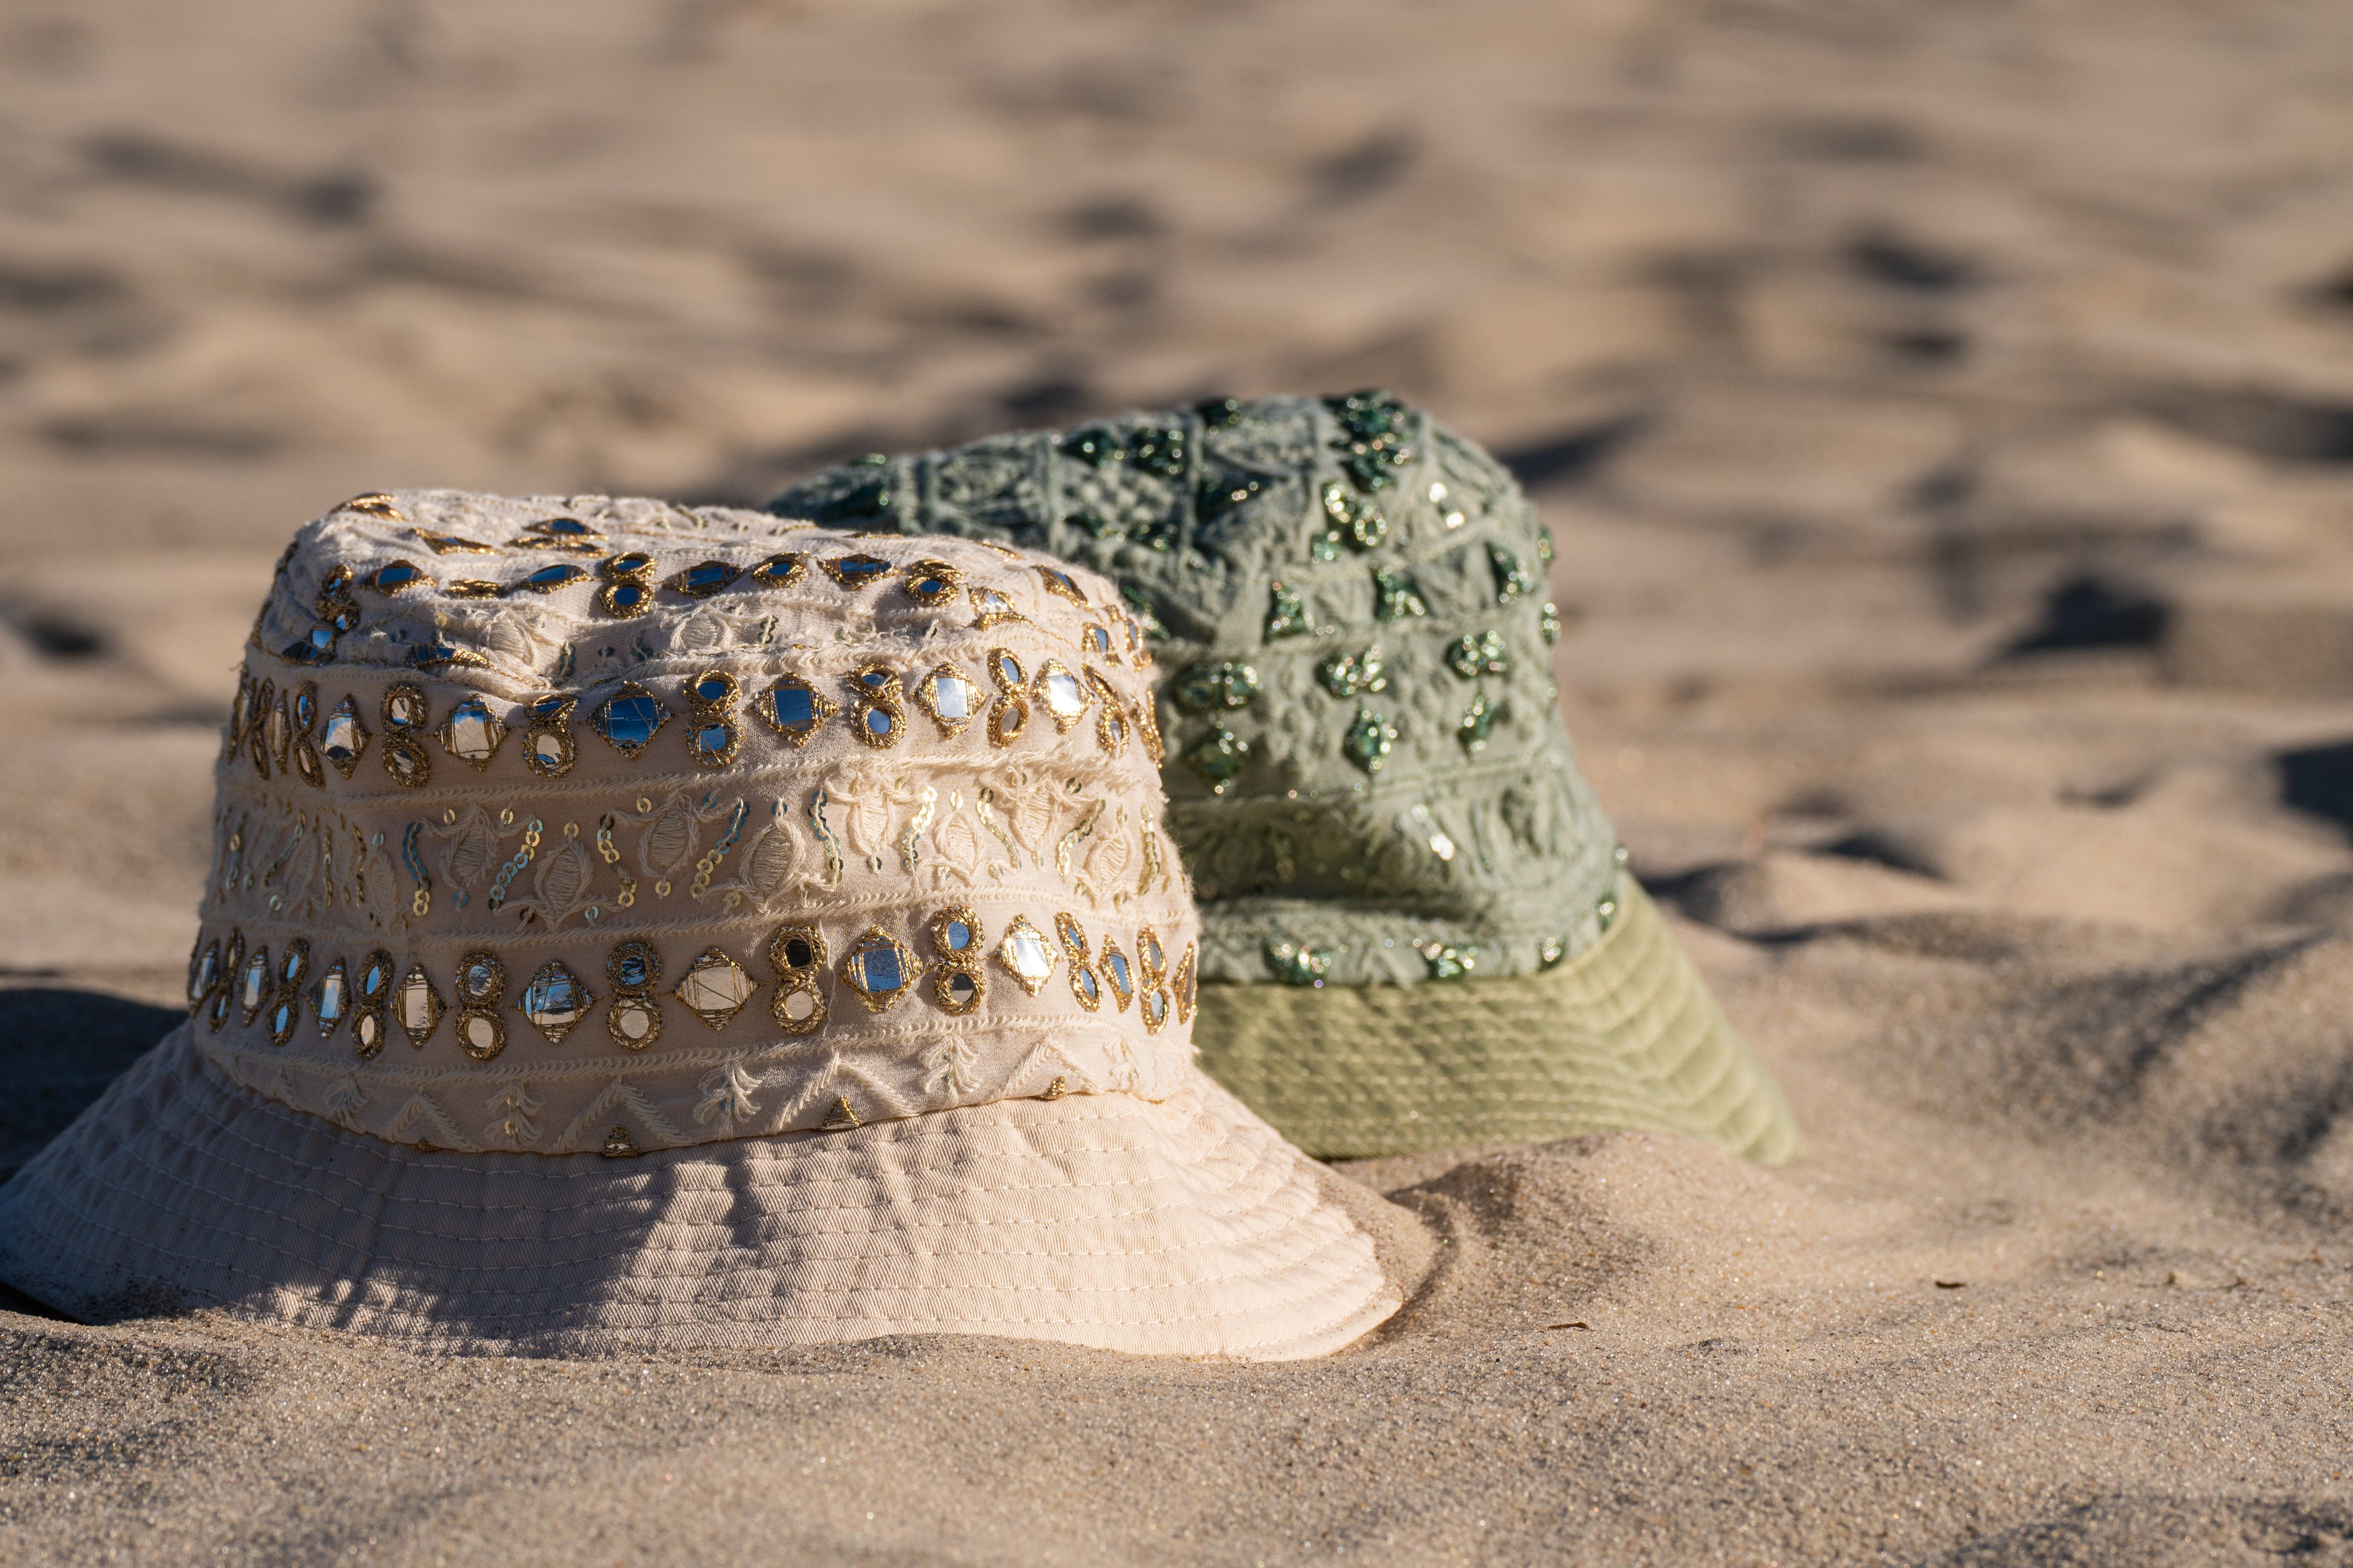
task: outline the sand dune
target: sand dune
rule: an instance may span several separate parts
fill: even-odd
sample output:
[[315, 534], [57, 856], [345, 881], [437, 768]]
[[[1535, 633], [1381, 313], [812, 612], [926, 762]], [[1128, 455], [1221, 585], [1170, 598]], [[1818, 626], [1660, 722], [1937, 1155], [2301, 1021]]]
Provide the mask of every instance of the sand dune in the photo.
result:
[[1328, 1362], [1266, 1368], [1142, 1361], [1002, 1342], [905, 1339], [807, 1354], [453, 1363], [201, 1316], [89, 1327], [0, 1310], [0, 1561], [279, 1561], [2211, 1563], [2353, 1562], [2347, 1315], [2353, 1300], [2353, 10], [2317, 3], [1930, 8], [1863, 0], [960, 7], [772, 0], [55, 5], [26, 0], [0, 26], [0, 1171], [17, 1165], [168, 1026], [202, 871], [209, 765], [240, 639], [285, 533], [349, 493], [405, 483], [746, 500], [837, 457], [1202, 394], [1389, 384], [1509, 456], [1556, 532], [1562, 697], [1588, 772], [1681, 933], [1799, 1108], [1810, 1152], [1771, 1173], [1696, 1146], [1636, 1135], [1353, 1166], [1430, 1277], [1392, 1325]]

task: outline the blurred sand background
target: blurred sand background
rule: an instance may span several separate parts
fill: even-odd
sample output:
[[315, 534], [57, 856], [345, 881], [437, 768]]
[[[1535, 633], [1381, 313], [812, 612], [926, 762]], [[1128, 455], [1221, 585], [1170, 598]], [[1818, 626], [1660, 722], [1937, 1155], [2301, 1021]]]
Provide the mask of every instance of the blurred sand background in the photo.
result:
[[1557, 533], [1563, 697], [1591, 776], [1693, 950], [1799, 1104], [1812, 1146], [1780, 1173], [1649, 1137], [1358, 1167], [1438, 1236], [1435, 1283], [1383, 1334], [1328, 1362], [1265, 1369], [1140, 1361], [1003, 1342], [903, 1340], [822, 1352], [602, 1363], [432, 1363], [346, 1341], [195, 1320], [88, 1328], [0, 1310], [0, 1562], [2353, 1563], [2353, 10], [2339, 3], [1905, 4], [1878, 0], [1077, 4], [5, 0], [0, 36], [0, 1173], [16, 1166], [169, 1023], [204, 861], [210, 761], [245, 627], [288, 531], [352, 492], [411, 484], [750, 501], [838, 457], [1203, 395], [1389, 385], [1509, 456]]

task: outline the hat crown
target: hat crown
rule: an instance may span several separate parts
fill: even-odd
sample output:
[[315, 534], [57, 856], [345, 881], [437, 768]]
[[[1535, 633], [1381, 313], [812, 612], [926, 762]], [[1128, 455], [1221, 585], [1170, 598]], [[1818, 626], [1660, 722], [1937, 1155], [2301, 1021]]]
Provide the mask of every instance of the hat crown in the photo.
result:
[[375, 1136], [447, 1148], [617, 1153], [1075, 1091], [1166, 1092], [1187, 1065], [1197, 930], [1180, 866], [1166, 842], [1143, 638], [1107, 582], [1021, 551], [966, 541], [856, 540], [754, 513], [599, 498], [501, 498], [438, 491], [360, 497], [296, 535], [256, 625], [217, 772], [215, 858], [188, 987], [205, 1050], [247, 1085]]
[[1596, 939], [1615, 912], [1616, 837], [1575, 764], [1548, 667], [1559, 624], [1546, 582], [1551, 542], [1516, 482], [1489, 454], [1386, 393], [1228, 400], [828, 471], [783, 494], [769, 510], [828, 524], [1006, 540], [1085, 563], [1116, 580], [1156, 634], [1171, 822], [1203, 900], [1205, 974], [1219, 979], [1408, 983], [1546, 969]]

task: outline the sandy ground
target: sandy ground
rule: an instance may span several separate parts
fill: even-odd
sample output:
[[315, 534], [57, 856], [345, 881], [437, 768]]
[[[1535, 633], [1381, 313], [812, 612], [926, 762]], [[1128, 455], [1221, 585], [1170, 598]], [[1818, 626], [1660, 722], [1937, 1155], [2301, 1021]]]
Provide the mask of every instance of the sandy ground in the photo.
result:
[[2353, 9], [2331, 2], [1934, 5], [1866, 0], [1035, 4], [16, 0], [0, 9], [0, 1171], [16, 1166], [167, 1025], [201, 871], [209, 757], [243, 630], [285, 532], [348, 493], [406, 483], [746, 500], [837, 456], [1202, 394], [1389, 384], [1509, 454], [1558, 533], [1564, 700], [1593, 779], [1733, 1013], [1787, 1082], [1812, 1143], [1782, 1172], [1641, 1136], [1358, 1167], [1438, 1237], [1434, 1282], [1376, 1339], [1323, 1363], [1269, 1368], [1163, 1363], [989, 1341], [892, 1341], [817, 1353], [604, 1363], [428, 1362], [349, 1341], [194, 1319], [89, 1328], [0, 1310], [0, 1561], [525, 1563], [2353, 1563]]

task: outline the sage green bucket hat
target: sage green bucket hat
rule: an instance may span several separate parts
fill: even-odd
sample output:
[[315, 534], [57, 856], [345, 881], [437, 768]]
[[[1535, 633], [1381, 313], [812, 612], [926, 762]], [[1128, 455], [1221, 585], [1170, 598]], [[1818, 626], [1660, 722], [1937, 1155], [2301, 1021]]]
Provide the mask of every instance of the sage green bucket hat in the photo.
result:
[[1203, 923], [1198, 1045], [1204, 1068], [1304, 1150], [1331, 1159], [1535, 1142], [1616, 1128], [1690, 1133], [1767, 1163], [1793, 1156], [1799, 1134], [1780, 1088], [1739, 1038], [1626, 865], [1614, 832], [1575, 763], [1548, 664], [1560, 623], [1546, 585], [1551, 541], [1506, 469], [1425, 414], [1377, 391], [1331, 398], [1227, 399], [900, 458], [871, 458], [816, 475], [771, 501], [770, 511], [857, 531], [953, 534], [1031, 548], [1097, 569], [1119, 584], [1139, 626], [1085, 627], [1080, 653], [1092, 665], [1161, 668], [1156, 710], [1171, 830], [1192, 873]]

